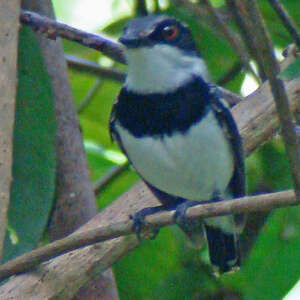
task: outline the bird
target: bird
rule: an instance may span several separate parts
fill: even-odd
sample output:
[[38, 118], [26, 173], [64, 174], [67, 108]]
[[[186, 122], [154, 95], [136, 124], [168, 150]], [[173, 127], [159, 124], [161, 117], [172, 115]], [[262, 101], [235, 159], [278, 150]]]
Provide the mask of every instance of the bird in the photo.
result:
[[200, 246], [205, 231], [210, 260], [214, 270], [219, 274], [238, 270], [241, 262], [240, 255], [239, 238], [245, 224], [245, 215], [238, 214], [206, 218], [202, 220], [189, 220], [185, 217], [186, 209], [196, 204], [224, 201], [245, 195], [245, 179], [244, 162], [241, 137], [228, 105], [216, 85], [211, 82], [204, 60], [198, 52], [190, 29], [182, 22], [166, 15], [150, 15], [132, 19], [124, 28], [119, 41], [122, 45], [128, 68], [126, 79], [112, 108], [109, 127], [112, 139], [117, 141], [121, 149], [133, 167], [160, 202], [160, 206], [144, 209], [132, 216], [138, 229], [146, 216], [161, 210], [175, 210], [175, 221], [195, 246]]

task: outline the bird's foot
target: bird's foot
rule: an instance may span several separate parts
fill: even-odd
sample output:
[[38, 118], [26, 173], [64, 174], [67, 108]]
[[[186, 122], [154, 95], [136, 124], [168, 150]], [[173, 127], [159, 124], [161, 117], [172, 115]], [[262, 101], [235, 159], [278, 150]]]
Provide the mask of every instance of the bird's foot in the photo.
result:
[[134, 214], [129, 216], [132, 221], [133, 219], [133, 228], [132, 228], [136, 235], [139, 241], [140, 241], [145, 238], [147, 238], [154, 239], [157, 235], [159, 233], [159, 229], [154, 227], [148, 230], [144, 231], [143, 228], [146, 224], [145, 219], [146, 216], [154, 214], [163, 210], [165, 210], [165, 206], [161, 205], [161, 206], [152, 207], [148, 207], [141, 210]]
[[176, 209], [174, 216], [174, 222], [178, 225], [185, 228], [189, 226], [191, 222], [186, 219], [186, 212], [189, 207], [195, 206], [201, 204], [201, 202], [197, 201], [185, 201], [177, 206]]
[[208, 204], [210, 203], [222, 201], [222, 198], [220, 198], [217, 192], [212, 199], [207, 201], [186, 201], [180, 204], [176, 207], [176, 211], [173, 218], [176, 224], [183, 227], [189, 226], [195, 222], [192, 221], [187, 221], [186, 217], [186, 213], [187, 209], [193, 206], [204, 204]]
[[220, 192], [218, 191], [217, 191], [212, 195], [212, 199], [208, 201], [202, 202], [200, 203], [206, 204], [215, 202], [219, 202], [223, 200], [220, 196]]

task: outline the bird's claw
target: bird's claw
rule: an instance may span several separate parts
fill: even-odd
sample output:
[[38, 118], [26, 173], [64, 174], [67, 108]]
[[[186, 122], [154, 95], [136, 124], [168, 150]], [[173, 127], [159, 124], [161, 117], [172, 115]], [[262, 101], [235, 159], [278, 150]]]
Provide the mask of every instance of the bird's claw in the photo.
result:
[[155, 213], [164, 209], [161, 205], [156, 207], [151, 207], [145, 208], [134, 214], [129, 216], [132, 221], [133, 219], [133, 225], [132, 229], [133, 231], [136, 235], [139, 241], [146, 238], [150, 239], [154, 239], [157, 235], [159, 232], [159, 228], [154, 227], [150, 228], [147, 229], [149, 230], [144, 230], [145, 224], [146, 226], [145, 217], [147, 216]]
[[189, 222], [190, 223], [186, 218], [186, 212], [188, 208], [200, 204], [199, 201], [187, 201], [177, 206], [173, 218], [175, 223], [180, 226], [185, 227], [189, 226]]

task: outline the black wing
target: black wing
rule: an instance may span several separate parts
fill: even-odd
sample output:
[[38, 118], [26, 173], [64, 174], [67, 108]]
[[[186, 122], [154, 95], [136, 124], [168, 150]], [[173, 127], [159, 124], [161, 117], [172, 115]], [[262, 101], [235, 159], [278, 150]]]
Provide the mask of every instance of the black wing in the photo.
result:
[[112, 142], [113, 140], [117, 140], [117, 133], [115, 129], [115, 121], [116, 123], [115, 111], [116, 105], [118, 101], [118, 98], [117, 98], [112, 107], [112, 108], [109, 120], [109, 131]]
[[[230, 111], [229, 105], [227, 105], [226, 100], [223, 99], [220, 91], [216, 87], [212, 87], [212, 91], [213, 95], [211, 102], [215, 112], [217, 118], [220, 124], [225, 131], [227, 136], [231, 143], [232, 147], [232, 151], [234, 155], [235, 166], [234, 173], [229, 184], [229, 188], [234, 198], [242, 197], [245, 195], [246, 191], [245, 171], [244, 158], [242, 144], [242, 140], [240, 135], [236, 124]], [[245, 215], [241, 214], [236, 214], [235, 219], [236, 223], [243, 227], [245, 220]]]
[[231, 113], [229, 106], [223, 98], [219, 90], [215, 87], [212, 88], [213, 96], [211, 101], [214, 111], [219, 122], [226, 134], [231, 143], [232, 147], [232, 151], [234, 155], [235, 164], [235, 168], [233, 176], [230, 182], [230, 188], [235, 198], [245, 196], [245, 171], [243, 151], [242, 144], [242, 140], [240, 135], [236, 124]]
[[[112, 109], [109, 120], [109, 130], [110, 136], [112, 141], [116, 141], [118, 144], [123, 153], [125, 154], [128, 160], [129, 160], [129, 158], [123, 146], [119, 135], [115, 127], [115, 124], [117, 120], [115, 113], [116, 107], [118, 105], [119, 95], [118, 97], [114, 103]], [[130, 160], [129, 162], [131, 163]]]

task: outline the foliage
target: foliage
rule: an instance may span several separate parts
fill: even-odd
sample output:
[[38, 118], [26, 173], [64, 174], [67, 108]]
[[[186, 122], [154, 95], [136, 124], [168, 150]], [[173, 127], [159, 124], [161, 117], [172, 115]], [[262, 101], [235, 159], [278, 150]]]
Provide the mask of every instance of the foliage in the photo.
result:
[[19, 81], [17, 95], [16, 118], [14, 133], [13, 174], [13, 181], [11, 189], [11, 197], [9, 211], [9, 231], [6, 237], [4, 251], [4, 261], [8, 260], [31, 250], [37, 246], [46, 227], [54, 198], [55, 180], [55, 170], [56, 164], [54, 143], [56, 129], [53, 99], [48, 75], [43, 65], [43, 59], [40, 53], [35, 34], [28, 28], [22, 28], [20, 33], [18, 67]]

